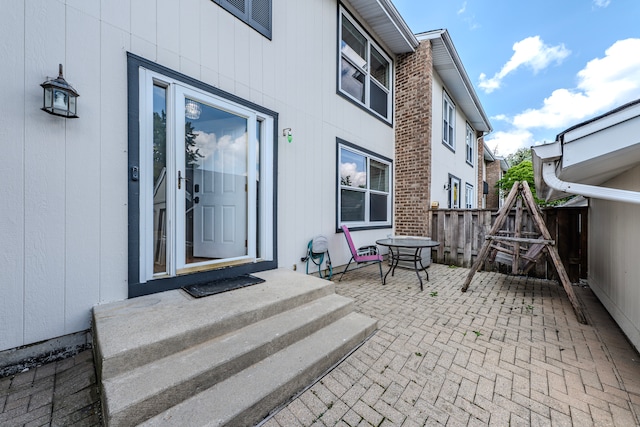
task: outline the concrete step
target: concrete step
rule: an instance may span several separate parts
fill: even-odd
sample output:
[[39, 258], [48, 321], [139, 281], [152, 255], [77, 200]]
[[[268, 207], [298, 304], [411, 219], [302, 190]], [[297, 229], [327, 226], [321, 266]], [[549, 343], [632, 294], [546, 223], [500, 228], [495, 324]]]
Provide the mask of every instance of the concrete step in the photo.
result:
[[212, 339], [318, 298], [335, 293], [334, 283], [283, 269], [253, 274], [267, 281], [261, 284], [198, 299], [193, 298], [180, 289], [97, 306], [93, 310], [94, 350], [99, 379], [107, 379]]
[[[177, 425], [210, 425], [216, 418], [232, 425], [246, 425], [260, 421], [272, 410], [285, 402], [294, 394], [308, 385], [368, 337], [376, 328], [376, 320], [354, 313], [351, 299], [336, 295], [334, 283], [282, 269], [254, 274], [264, 279], [265, 283], [197, 299], [180, 290], [170, 291], [94, 307], [93, 316], [94, 352], [97, 372], [102, 388], [101, 397], [105, 422], [108, 426], [129, 426], [144, 422]], [[205, 399], [214, 413], [204, 413], [199, 399]]]
[[330, 325], [270, 356], [225, 380], [144, 422], [142, 426], [170, 426], [177, 425], [200, 426], [249, 426], [254, 425], [266, 417], [272, 409], [286, 402], [299, 391], [319, 377], [373, 333], [376, 327], [376, 321], [370, 318], [357, 313], [352, 313]]
[[110, 425], [135, 425], [169, 408], [250, 366], [349, 314], [354, 310], [352, 300], [333, 294], [291, 309], [232, 332], [134, 369], [102, 382], [106, 411], [109, 415]]

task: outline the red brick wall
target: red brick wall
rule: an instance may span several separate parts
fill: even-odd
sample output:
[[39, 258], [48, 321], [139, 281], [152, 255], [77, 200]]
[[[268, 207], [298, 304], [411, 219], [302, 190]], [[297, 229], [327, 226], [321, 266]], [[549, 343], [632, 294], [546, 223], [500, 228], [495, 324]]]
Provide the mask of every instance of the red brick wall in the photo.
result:
[[489, 187], [489, 193], [487, 196], [487, 204], [486, 208], [496, 210], [499, 208], [499, 200], [498, 191], [495, 186], [501, 175], [500, 160], [495, 161], [487, 164], [487, 180]]
[[396, 84], [395, 129], [395, 200], [394, 207], [395, 233], [399, 235], [430, 236], [430, 225], [428, 221], [428, 213], [430, 206], [432, 113], [432, 77], [433, 72], [431, 42], [423, 41], [414, 53], [401, 55], [397, 62]]

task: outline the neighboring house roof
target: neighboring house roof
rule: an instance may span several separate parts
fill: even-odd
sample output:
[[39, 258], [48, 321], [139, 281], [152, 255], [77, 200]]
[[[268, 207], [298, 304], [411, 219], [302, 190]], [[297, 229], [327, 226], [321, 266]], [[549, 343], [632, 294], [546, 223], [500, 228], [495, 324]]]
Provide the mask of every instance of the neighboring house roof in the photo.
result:
[[580, 194], [585, 196], [627, 202], [640, 203], [640, 192], [597, 187], [618, 175], [640, 164], [640, 99], [569, 128], [558, 135], [553, 143], [532, 147], [534, 172], [537, 196], [549, 201], [559, 199], [572, 194]]
[[475, 130], [488, 133], [492, 131], [492, 127], [469, 78], [464, 68], [461, 60], [446, 29], [440, 29], [416, 34], [418, 41], [431, 40], [433, 56], [432, 55], [433, 66], [443, 81], [455, 103], [464, 113], [472, 126]]
[[386, 45], [396, 54], [406, 53], [415, 51], [419, 43], [415, 36], [390, 0], [349, 0], [349, 2], [357, 12], [371, 27]]
[[509, 169], [509, 165], [506, 159], [493, 153], [490, 148], [485, 142], [484, 144], [484, 160], [488, 162], [498, 161], [500, 162], [500, 166], [502, 171], [505, 172]]

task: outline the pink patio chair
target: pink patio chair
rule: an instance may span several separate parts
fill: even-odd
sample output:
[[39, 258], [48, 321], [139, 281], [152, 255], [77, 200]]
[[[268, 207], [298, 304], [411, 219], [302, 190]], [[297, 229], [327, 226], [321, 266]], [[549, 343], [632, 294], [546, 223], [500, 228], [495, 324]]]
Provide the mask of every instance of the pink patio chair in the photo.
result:
[[352, 256], [348, 263], [339, 280], [341, 282], [342, 277], [346, 272], [352, 261], [353, 261], [357, 264], [371, 262], [378, 263], [380, 271], [380, 277], [382, 282], [382, 270], [381, 265], [384, 258], [378, 252], [377, 247], [373, 245], [365, 246], [356, 249], [347, 226], [343, 225], [342, 228]]

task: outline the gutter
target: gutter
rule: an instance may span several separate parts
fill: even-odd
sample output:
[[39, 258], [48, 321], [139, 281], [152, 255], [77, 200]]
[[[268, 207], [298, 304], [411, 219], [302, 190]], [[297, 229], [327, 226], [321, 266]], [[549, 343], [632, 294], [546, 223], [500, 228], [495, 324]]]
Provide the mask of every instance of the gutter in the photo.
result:
[[[534, 158], [534, 173], [536, 180], [536, 190], [539, 184], [544, 184], [551, 189], [568, 194], [580, 195], [587, 197], [618, 202], [636, 204], [640, 204], [640, 192], [599, 186], [582, 184], [564, 181], [558, 177], [556, 172], [562, 157], [560, 143], [556, 141], [555, 143], [539, 146], [532, 147]], [[542, 187], [539, 195], [545, 194], [547, 202], [549, 201], [551, 193], [547, 188], [546, 192]], [[539, 175], [544, 182], [539, 182], [538, 177]]]
[[548, 186], [558, 191], [599, 199], [607, 200], [626, 203], [640, 204], [640, 192], [604, 187], [574, 183], [560, 180], [556, 175], [556, 162], [544, 162], [542, 166], [542, 177]]

